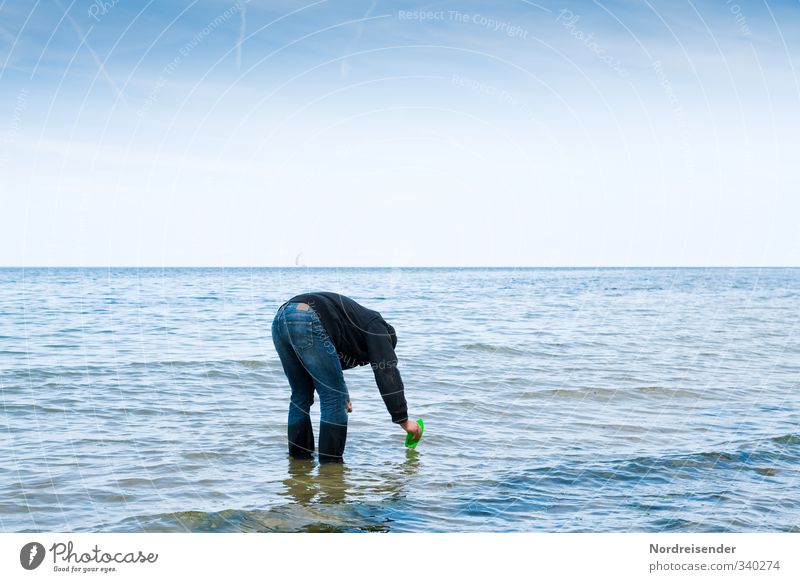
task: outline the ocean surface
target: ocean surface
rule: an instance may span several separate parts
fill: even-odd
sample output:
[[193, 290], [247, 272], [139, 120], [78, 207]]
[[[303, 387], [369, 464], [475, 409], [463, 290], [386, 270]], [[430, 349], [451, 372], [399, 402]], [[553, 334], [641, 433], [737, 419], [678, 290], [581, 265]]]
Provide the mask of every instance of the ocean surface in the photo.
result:
[[[675, 531], [704, 532], [800, 531], [800, 269], [295, 269], [0, 269], [0, 531], [150, 531], [586, 532]], [[368, 366], [344, 372], [354, 405], [343, 466], [288, 461], [285, 436], [289, 389], [269, 333], [275, 309], [293, 294], [310, 290], [337, 290], [378, 311], [397, 329], [401, 372], [412, 417], [425, 419], [426, 433], [415, 452], [404, 448], [404, 432], [390, 422]], [[312, 408], [317, 435], [319, 407]]]

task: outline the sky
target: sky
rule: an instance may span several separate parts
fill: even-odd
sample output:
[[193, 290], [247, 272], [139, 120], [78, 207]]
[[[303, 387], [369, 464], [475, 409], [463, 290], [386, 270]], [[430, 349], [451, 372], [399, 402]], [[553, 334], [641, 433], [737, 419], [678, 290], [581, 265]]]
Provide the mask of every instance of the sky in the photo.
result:
[[800, 257], [800, 1], [540, 1], [514, 0], [445, 2], [236, 0], [75, 0], [0, 0], [0, 266], [799, 266]]

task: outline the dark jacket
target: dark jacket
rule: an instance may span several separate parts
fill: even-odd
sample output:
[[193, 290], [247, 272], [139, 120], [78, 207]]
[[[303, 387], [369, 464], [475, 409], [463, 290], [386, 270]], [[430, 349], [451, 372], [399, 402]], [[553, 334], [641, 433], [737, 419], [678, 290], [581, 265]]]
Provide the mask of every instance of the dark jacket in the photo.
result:
[[393, 422], [401, 422], [408, 419], [403, 383], [397, 367], [397, 359], [394, 350], [398, 340], [394, 328], [385, 321], [379, 312], [367, 308], [345, 296], [330, 292], [314, 292], [297, 295], [286, 303], [306, 303], [318, 314], [336, 349], [343, 370], [368, 364], [372, 366], [378, 388]]

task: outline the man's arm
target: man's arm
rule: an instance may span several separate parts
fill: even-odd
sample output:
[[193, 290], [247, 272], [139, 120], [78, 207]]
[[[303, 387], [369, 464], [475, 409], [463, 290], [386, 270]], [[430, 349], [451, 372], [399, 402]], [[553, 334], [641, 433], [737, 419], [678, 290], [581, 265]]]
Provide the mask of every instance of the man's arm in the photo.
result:
[[404, 394], [404, 386], [397, 365], [397, 358], [393, 349], [388, 329], [380, 320], [376, 319], [371, 323], [366, 331], [366, 343], [369, 359], [375, 375], [376, 383], [393, 422], [401, 424], [408, 420], [407, 404]]

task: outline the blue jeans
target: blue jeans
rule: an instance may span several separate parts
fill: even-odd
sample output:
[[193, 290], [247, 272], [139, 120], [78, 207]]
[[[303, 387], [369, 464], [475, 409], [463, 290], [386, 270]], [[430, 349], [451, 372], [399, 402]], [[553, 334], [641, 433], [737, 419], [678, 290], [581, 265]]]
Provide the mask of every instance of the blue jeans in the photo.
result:
[[314, 438], [310, 414], [315, 388], [320, 400], [321, 414], [319, 446], [320, 462], [331, 461], [341, 461], [346, 441], [348, 416], [346, 408], [350, 398], [336, 350], [317, 313], [311, 307], [301, 308], [299, 303], [287, 303], [278, 310], [272, 324], [272, 338], [291, 388], [291, 397], [288, 416], [288, 440], [290, 456], [297, 458], [310, 458], [314, 450]]

